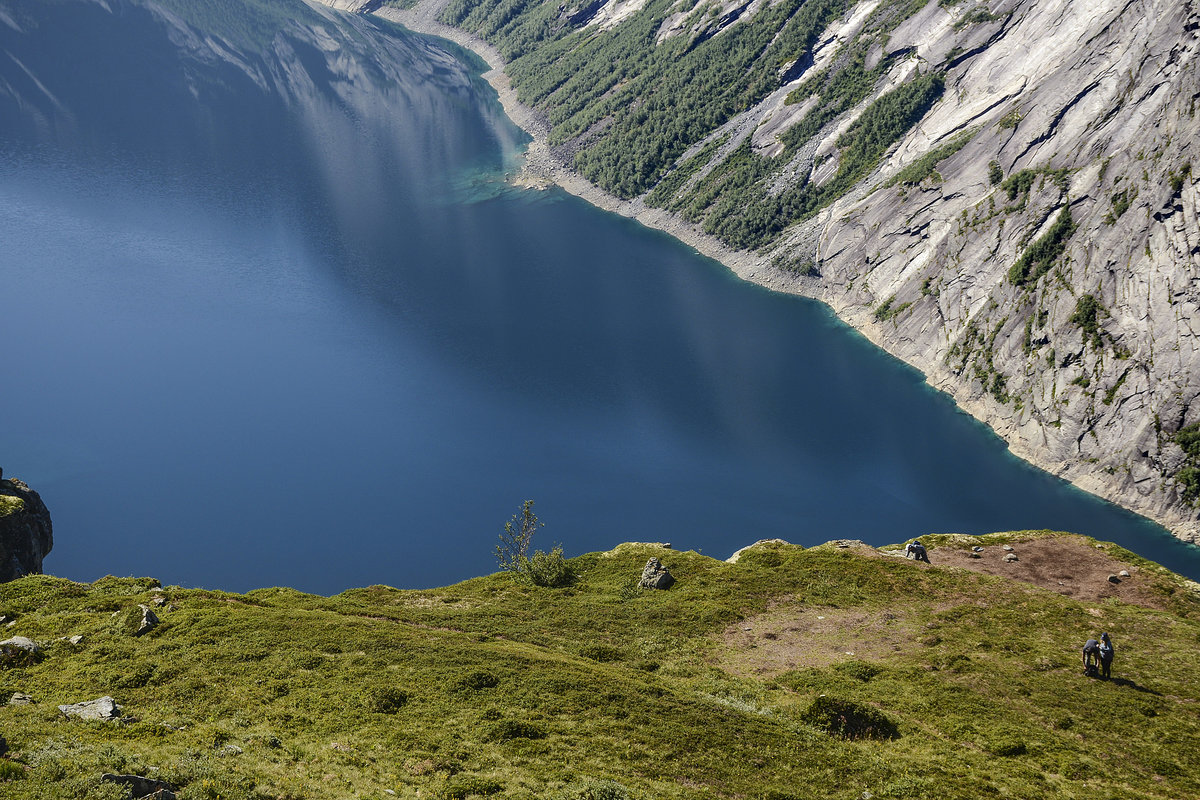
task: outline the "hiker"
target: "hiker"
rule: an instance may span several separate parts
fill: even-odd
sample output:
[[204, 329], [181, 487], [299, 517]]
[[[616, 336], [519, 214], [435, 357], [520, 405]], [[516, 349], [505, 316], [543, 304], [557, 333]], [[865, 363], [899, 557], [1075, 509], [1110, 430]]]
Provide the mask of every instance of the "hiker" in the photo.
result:
[[1095, 639], [1088, 639], [1083, 648], [1083, 664], [1085, 674], [1089, 676], [1095, 676], [1100, 662], [1100, 643]]
[[910, 556], [918, 560], [927, 563], [931, 563], [928, 557], [926, 548], [919, 540], [915, 540], [907, 545], [905, 550], [906, 558]]
[[1114, 655], [1114, 648], [1108, 633], [1101, 633], [1101, 638], [1098, 648], [1098, 654], [1100, 665], [1100, 673], [1102, 677], [1106, 679], [1110, 677], [1112, 663]]

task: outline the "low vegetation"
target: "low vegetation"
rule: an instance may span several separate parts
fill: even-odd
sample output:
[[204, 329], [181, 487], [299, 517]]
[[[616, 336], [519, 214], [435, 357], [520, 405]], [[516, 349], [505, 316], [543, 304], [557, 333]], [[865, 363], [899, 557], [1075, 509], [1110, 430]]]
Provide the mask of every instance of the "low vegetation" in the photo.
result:
[[[1186, 582], [1129, 554], [1159, 608], [1107, 600], [1079, 601], [1027, 584], [937, 565], [940, 557], [973, 544], [1022, 540], [999, 537], [927, 537], [933, 568], [864, 547], [769, 545], [747, 551], [736, 564], [639, 544], [567, 560], [577, 580], [567, 588], [546, 588], [500, 573], [425, 592], [374, 586], [327, 598], [276, 587], [239, 594], [165, 586], [149, 579], [105, 578], [91, 585], [34, 575], [0, 586], [0, 611], [17, 620], [10, 631], [43, 644], [44, 660], [7, 665], [0, 673], [0, 691], [31, 694], [34, 704], [0, 707], [0, 721], [11, 752], [0, 761], [0, 795], [9, 798], [114, 798], [127, 796], [125, 787], [100, 782], [101, 773], [132, 773], [168, 781], [182, 798], [550, 798], [873, 797], [1175, 798], [1200, 796], [1197, 644], [1200, 639], [1200, 603]], [[1113, 634], [1119, 653], [1110, 682], [1084, 678], [1078, 664], [1080, 642], [1103, 628]], [[69, 721], [56, 707], [108, 694], [122, 706], [120, 722]], [[660, 556], [679, 582], [668, 592], [631, 589], [650, 555]], [[162, 624], [137, 639], [121, 629], [121, 613], [140, 604], [156, 607]]]

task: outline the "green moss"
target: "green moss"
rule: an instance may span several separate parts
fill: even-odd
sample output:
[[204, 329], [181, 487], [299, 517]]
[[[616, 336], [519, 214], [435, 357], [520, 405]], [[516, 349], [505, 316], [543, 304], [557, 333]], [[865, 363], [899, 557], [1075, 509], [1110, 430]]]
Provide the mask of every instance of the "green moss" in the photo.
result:
[[24, 511], [25, 507], [24, 499], [9, 495], [0, 495], [0, 517], [5, 517], [18, 512]]

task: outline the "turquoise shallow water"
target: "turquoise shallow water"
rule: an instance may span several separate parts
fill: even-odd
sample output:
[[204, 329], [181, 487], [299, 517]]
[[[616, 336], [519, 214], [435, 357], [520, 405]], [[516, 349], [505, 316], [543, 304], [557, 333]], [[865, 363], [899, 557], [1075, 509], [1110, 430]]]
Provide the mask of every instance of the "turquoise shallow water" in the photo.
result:
[[497, 532], [528, 497], [545, 523], [541, 547], [561, 541], [570, 555], [633, 540], [661, 540], [721, 557], [758, 538], [779, 537], [805, 544], [851, 536], [879, 544], [932, 532], [1054, 527], [1112, 540], [1199, 578], [1200, 554], [1145, 520], [1090, 497], [1008, 455], [1001, 441], [816, 304], [744, 284], [679, 243], [560, 193], [512, 191], [501, 180], [522, 139], [470, 68], [433, 43], [363, 19], [332, 17], [294, 6], [318, 38], [287, 22], [292, 6], [250, 19], [235, 0], [215, 0], [181, 18], [180, 5], [0, 2], [0, 336], [7, 352], [0, 396], [0, 465], [39, 490], [53, 512], [57, 537], [46, 570], [86, 581], [107, 573], [152, 575], [168, 582], [240, 590], [278, 583], [324, 594], [359, 585], [433, 586], [492, 570]]

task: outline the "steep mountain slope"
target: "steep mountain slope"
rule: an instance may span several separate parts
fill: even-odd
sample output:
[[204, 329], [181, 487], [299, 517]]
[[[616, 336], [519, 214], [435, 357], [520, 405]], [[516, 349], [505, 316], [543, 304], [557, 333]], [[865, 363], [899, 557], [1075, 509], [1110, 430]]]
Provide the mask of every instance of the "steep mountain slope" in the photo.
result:
[[753, 281], [819, 298], [886, 349], [921, 369], [933, 383], [999, 432], [1019, 455], [1099, 494], [1159, 520], [1187, 541], [1198, 538], [1200, 484], [1200, 359], [1190, 321], [1200, 301], [1200, 223], [1197, 216], [1197, 49], [1200, 44], [1200, 9], [1194, 1], [870, 0], [725, 0], [614, 0], [573, 4], [506, 0], [424, 0], [415, 11], [480, 37], [495, 47], [522, 102], [534, 110], [526, 125], [548, 131], [549, 169], [562, 164], [616, 198], [608, 205], [699, 243]]

